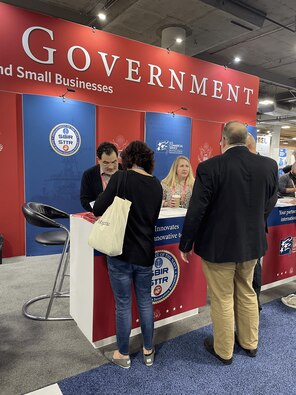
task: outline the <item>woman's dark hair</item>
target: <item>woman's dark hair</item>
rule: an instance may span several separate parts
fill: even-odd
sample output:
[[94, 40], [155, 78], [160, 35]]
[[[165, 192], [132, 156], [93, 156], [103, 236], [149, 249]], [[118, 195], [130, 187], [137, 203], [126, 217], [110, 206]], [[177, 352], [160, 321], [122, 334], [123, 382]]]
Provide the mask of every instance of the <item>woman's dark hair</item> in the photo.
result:
[[124, 169], [131, 169], [134, 164], [144, 169], [147, 173], [152, 174], [154, 167], [154, 153], [147, 144], [141, 141], [133, 141], [121, 152], [122, 164]]

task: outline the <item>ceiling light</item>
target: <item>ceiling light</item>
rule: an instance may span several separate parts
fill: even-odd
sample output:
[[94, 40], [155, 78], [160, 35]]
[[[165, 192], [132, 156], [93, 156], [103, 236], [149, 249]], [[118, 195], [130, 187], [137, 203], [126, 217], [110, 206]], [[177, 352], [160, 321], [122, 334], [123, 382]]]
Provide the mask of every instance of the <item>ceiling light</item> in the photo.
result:
[[106, 14], [101, 12], [101, 13], [98, 14], [98, 16], [101, 21], [105, 21], [106, 19]]
[[293, 137], [292, 140], [296, 140], [296, 137]]
[[235, 57], [234, 59], [234, 63], [239, 63], [241, 60], [241, 58], [239, 57]]
[[260, 129], [257, 129], [257, 132], [260, 132]]
[[264, 105], [269, 105], [274, 104], [274, 101], [269, 99], [264, 99], [266, 100], [261, 100], [260, 99], [259, 104]]
[[289, 125], [285, 125], [280, 128], [284, 129], [288, 129], [291, 127]]
[[290, 143], [286, 142], [281, 143], [287, 145]]
[[178, 37], [179, 38], [175, 38], [177, 39], [175, 40], [177, 44], [181, 44], [183, 41], [183, 39]]
[[267, 132], [267, 134], [270, 134], [271, 133], [268, 129]]

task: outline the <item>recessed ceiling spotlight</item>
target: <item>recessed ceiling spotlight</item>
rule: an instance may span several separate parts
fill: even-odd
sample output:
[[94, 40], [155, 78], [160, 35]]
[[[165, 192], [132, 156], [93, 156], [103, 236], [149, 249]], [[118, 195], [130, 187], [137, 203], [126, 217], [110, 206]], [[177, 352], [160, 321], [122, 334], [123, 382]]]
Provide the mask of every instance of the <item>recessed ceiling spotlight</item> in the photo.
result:
[[239, 63], [241, 60], [241, 58], [237, 56], [234, 58], [234, 63]]
[[105, 21], [106, 19], [106, 14], [101, 12], [98, 14], [98, 18], [102, 21]]
[[260, 132], [260, 129], [257, 129], [257, 132]]
[[259, 104], [264, 105], [269, 105], [274, 104], [274, 101], [269, 99], [264, 99], [266, 100], [261, 100], [260, 99]]
[[291, 127], [289, 125], [285, 125], [280, 128], [284, 129], [288, 129]]
[[271, 133], [268, 129], [267, 132], [267, 134], [270, 134]]
[[183, 39], [179, 37], [177, 38], [175, 39], [177, 40], [175, 40], [177, 44], [181, 44], [183, 41]]

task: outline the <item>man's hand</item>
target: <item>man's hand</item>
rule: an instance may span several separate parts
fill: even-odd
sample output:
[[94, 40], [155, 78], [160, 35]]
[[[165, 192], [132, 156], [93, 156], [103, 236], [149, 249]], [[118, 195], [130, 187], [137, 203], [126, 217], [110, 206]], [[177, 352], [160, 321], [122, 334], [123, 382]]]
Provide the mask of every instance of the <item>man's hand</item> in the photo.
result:
[[185, 262], [189, 263], [188, 257], [188, 253], [190, 255], [192, 255], [192, 250], [189, 252], [187, 252], [185, 253], [181, 251], [180, 253], [181, 255], [181, 259]]

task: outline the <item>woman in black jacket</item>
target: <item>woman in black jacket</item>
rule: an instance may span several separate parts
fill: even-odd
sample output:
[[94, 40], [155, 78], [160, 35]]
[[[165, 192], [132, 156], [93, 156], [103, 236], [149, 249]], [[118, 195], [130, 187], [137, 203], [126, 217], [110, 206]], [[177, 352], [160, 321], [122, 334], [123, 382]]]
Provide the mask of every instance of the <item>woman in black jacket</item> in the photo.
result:
[[[162, 202], [162, 188], [159, 180], [151, 175], [154, 167], [154, 153], [144, 142], [134, 141], [129, 144], [121, 154], [123, 167], [127, 171], [125, 184], [121, 182], [118, 195], [123, 196], [132, 202], [129, 215], [124, 239], [123, 252], [119, 257], [107, 257], [109, 276], [116, 303], [116, 331], [118, 350], [104, 353], [108, 359], [121, 367], [130, 368], [129, 345], [129, 339], [132, 319], [131, 314], [131, 303], [132, 299], [131, 284], [133, 280], [140, 319], [141, 328], [143, 337], [143, 346], [144, 362], [147, 366], [151, 366], [154, 360], [153, 335], [154, 330], [153, 313], [151, 294], [152, 268], [154, 261], [154, 232]], [[94, 215], [101, 216], [112, 202], [117, 193], [118, 179], [125, 179], [119, 170], [112, 177], [105, 190], [97, 199], [93, 208]]]

